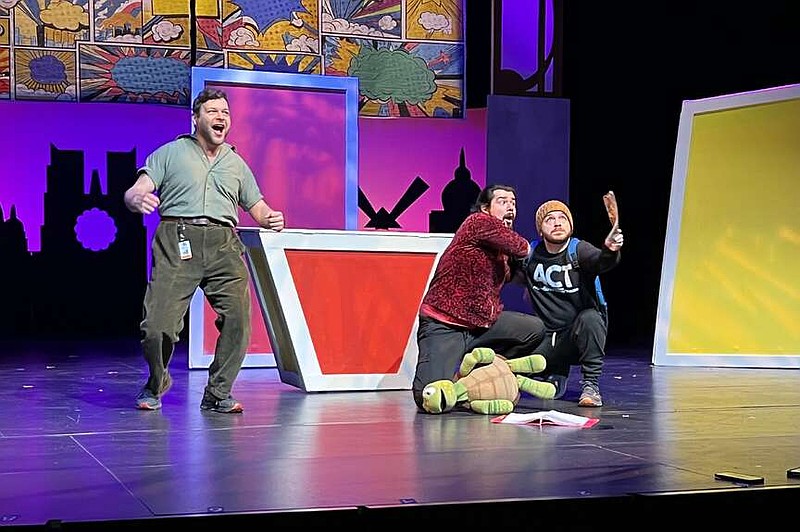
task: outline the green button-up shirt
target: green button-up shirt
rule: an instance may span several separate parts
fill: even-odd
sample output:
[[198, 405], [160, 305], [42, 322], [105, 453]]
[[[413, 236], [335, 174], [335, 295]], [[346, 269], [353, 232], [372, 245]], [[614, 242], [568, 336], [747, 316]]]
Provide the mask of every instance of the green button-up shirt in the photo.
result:
[[137, 174], [146, 173], [154, 182], [160, 201], [159, 212], [160, 216], [187, 217], [199, 217], [204, 216], [229, 223], [234, 228], [239, 222], [238, 209], [240, 205], [246, 212], [263, 197], [251, 169], [230, 144], [223, 144], [213, 162], [209, 161], [194, 135], [182, 135], [158, 148], [148, 156]]

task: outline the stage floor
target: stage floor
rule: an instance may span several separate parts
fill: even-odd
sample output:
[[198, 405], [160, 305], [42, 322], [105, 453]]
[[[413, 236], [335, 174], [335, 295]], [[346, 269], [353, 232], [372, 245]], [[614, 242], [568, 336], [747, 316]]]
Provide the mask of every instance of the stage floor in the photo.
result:
[[[797, 370], [652, 367], [649, 353], [608, 353], [601, 385], [605, 407], [581, 409], [575, 402], [577, 375], [573, 372], [569, 401], [543, 401], [525, 396], [516, 411], [556, 410], [600, 419], [593, 428], [493, 424], [488, 416], [462, 412], [436, 416], [417, 413], [409, 391], [306, 393], [280, 381], [276, 368], [244, 368], [233, 391], [246, 407], [241, 416], [201, 412], [199, 407], [207, 372], [187, 369], [186, 351], [179, 349], [171, 366], [174, 383], [160, 411], [136, 411], [133, 402], [146, 374], [136, 341], [75, 344], [0, 345], [0, 369], [7, 382], [0, 389], [0, 527], [31, 526], [62, 530], [140, 524], [140, 520], [181, 518], [201, 525], [224, 516], [249, 522], [318, 524], [355, 523], [368, 517], [432, 524], [434, 515], [475, 525], [480, 516], [489, 523], [514, 515], [527, 515], [531, 523], [562, 522], [560, 529], [662, 522], [691, 523], [696, 517], [675, 514], [678, 507], [701, 511], [713, 522], [743, 518], [763, 514], [739, 502], [756, 501], [779, 517], [787, 496], [800, 501], [800, 480], [787, 477], [787, 470], [800, 466], [800, 396]], [[713, 478], [722, 469], [764, 476], [764, 486], [748, 486]], [[662, 515], [634, 516], [645, 505], [669, 499], [680, 505], [661, 504]], [[713, 506], [723, 495], [729, 503]], [[794, 506], [784, 512], [788, 524]]]

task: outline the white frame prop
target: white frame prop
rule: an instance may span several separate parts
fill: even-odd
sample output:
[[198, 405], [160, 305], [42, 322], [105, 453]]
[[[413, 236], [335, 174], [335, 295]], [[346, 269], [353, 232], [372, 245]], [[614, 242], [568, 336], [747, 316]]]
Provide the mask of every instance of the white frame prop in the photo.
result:
[[[307, 91], [340, 92], [345, 95], [345, 132], [344, 203], [341, 207], [343, 216], [344, 229], [356, 229], [358, 222], [358, 78], [308, 74], [222, 69], [210, 67], [192, 67], [192, 99], [208, 85], [225, 84], [263, 90]], [[205, 302], [202, 290], [198, 289], [193, 296], [189, 309], [189, 357], [188, 364], [190, 369], [203, 369], [209, 367], [213, 358], [212, 354], [204, 351], [205, 332], [208, 309]], [[248, 352], [242, 367], [275, 367], [274, 354], [267, 352]]]
[[[248, 250], [247, 258], [269, 334], [281, 380], [309, 392], [399, 389], [411, 389], [418, 353], [416, 344], [417, 310], [443, 252], [452, 239], [452, 234], [375, 231], [353, 231], [288, 229], [278, 233], [266, 229], [242, 227], [238, 229], [241, 238]], [[396, 373], [331, 374], [322, 371], [307, 319], [287, 257], [287, 251], [340, 252], [372, 252], [384, 254], [385, 260], [391, 261], [393, 257], [414, 254], [432, 256], [432, 264], [413, 308], [405, 308], [391, 318], [394, 322], [404, 315], [410, 320], [405, 324], [409, 332], [401, 357], [399, 369]], [[354, 344], [347, 356], [370, 356], [370, 351]], [[381, 324], [376, 322], [375, 327], [380, 328]]]
[[[727, 352], [711, 353], [696, 353], [670, 352], [668, 343], [675, 291], [675, 281], [677, 274], [682, 218], [685, 197], [695, 118], [706, 113], [721, 112], [789, 100], [800, 99], [800, 84], [683, 102], [678, 131], [671, 188], [668, 219], [663, 258], [652, 361], [653, 365], [682, 366], [800, 368], [800, 354], [742, 353], [733, 346]], [[799, 139], [787, 139], [786, 145], [800, 146]], [[709, 249], [709, 260], [713, 260], [714, 249]], [[800, 324], [800, 316], [795, 316], [795, 323]], [[764, 179], [768, 176], [754, 176], [754, 179]], [[794, 218], [796, 213], [787, 213]], [[787, 264], [787, 269], [796, 268]], [[754, 216], [759, 215], [756, 209]]]

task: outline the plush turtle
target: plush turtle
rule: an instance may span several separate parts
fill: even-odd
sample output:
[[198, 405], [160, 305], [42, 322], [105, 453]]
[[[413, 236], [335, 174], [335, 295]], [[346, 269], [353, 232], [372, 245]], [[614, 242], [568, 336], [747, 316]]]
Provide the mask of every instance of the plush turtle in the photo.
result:
[[497, 415], [511, 413], [519, 401], [521, 391], [542, 399], [552, 399], [555, 394], [555, 387], [552, 383], [533, 379], [520, 374], [534, 374], [542, 372], [546, 366], [545, 358], [538, 353], [519, 358], [507, 359], [497, 354], [490, 348], [476, 348], [464, 356], [456, 377], [452, 380], [438, 380], [427, 385], [423, 390], [423, 409], [430, 414], [446, 413], [458, 406], [482, 414]]

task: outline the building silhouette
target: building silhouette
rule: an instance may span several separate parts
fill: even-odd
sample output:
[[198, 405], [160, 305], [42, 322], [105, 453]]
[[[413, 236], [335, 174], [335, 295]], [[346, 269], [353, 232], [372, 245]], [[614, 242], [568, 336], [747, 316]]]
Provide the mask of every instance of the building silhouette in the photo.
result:
[[2, 207], [0, 205], [0, 278], [4, 285], [4, 304], [0, 306], [0, 335], [6, 338], [13, 336], [29, 334], [32, 317], [32, 307], [33, 297], [30, 285], [33, 260], [28, 248], [28, 243], [23, 223], [17, 218], [16, 207], [11, 205], [9, 219], [5, 218]]
[[6, 337], [69, 338], [95, 338], [137, 335], [142, 313], [141, 303], [146, 285], [146, 229], [141, 215], [132, 213], [124, 206], [123, 195], [136, 176], [136, 152], [108, 152], [106, 157], [107, 175], [107, 192], [103, 193], [98, 170], [93, 170], [88, 194], [84, 192], [84, 152], [77, 150], [61, 150], [51, 144], [44, 199], [44, 223], [41, 229], [41, 250], [35, 254], [28, 251], [25, 230], [12, 207], [11, 216], [0, 225], [0, 254], [3, 258], [0, 272], [13, 288], [2, 315], [0, 330]]
[[459, 165], [454, 172], [454, 178], [444, 186], [441, 195], [443, 210], [432, 211], [429, 215], [429, 233], [454, 233], [469, 214], [482, 188], [471, 178], [471, 173], [465, 163], [465, 152], [462, 146], [459, 159]]

